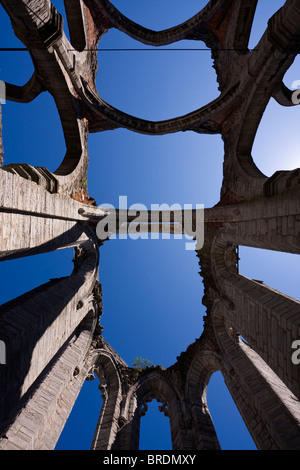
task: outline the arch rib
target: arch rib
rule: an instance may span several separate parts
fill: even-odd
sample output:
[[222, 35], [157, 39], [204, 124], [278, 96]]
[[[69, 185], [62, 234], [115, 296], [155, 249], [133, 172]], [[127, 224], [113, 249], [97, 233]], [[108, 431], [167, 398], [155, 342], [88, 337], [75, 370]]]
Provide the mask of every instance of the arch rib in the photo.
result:
[[102, 14], [109, 22], [112, 26], [118, 29], [134, 39], [148, 45], [159, 46], [167, 45], [185, 39], [195, 39], [193, 34], [197, 29], [197, 39], [203, 41], [209, 46], [209, 32], [206, 28], [207, 21], [226, 3], [228, 8], [228, 0], [212, 0], [199, 12], [191, 18], [184, 22], [174, 27], [159, 31], [155, 31], [144, 27], [134, 22], [121, 13], [109, 0], [97, 0], [96, 2]]
[[[199, 133], [210, 134], [217, 134], [221, 133], [221, 126], [222, 122], [235, 105], [235, 95], [236, 87], [234, 87], [224, 94], [220, 96], [209, 104], [183, 116], [162, 121], [152, 121], [139, 118], [125, 113], [115, 108], [107, 103], [93, 91], [86, 81], [82, 78], [84, 87], [81, 91], [81, 96], [85, 103], [95, 114], [116, 124], [120, 127], [124, 127], [136, 132], [152, 135], [159, 135], [189, 130], [193, 130]], [[90, 132], [98, 132], [103, 129], [98, 129], [95, 125], [89, 128]], [[221, 117], [218, 119], [219, 113]]]
[[41, 93], [45, 90], [43, 86], [38, 77], [35, 71], [32, 76], [26, 84], [22, 86], [18, 86], [10, 83], [5, 83], [6, 87], [6, 99], [15, 102], [24, 103], [28, 103], [34, 100]]

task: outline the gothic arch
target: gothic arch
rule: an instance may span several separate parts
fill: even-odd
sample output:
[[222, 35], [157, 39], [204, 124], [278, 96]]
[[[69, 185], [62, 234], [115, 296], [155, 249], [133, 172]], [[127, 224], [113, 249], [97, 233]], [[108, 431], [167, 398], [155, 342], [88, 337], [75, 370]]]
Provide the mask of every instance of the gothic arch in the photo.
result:
[[[299, 50], [300, 0], [290, 0], [270, 19], [267, 29], [255, 51], [248, 50], [249, 35], [257, 0], [211, 0], [201, 12], [183, 24], [162, 32], [153, 32], [135, 24], [121, 14], [106, 0], [77, 0], [73, 11], [67, 8], [72, 45], [64, 34], [62, 17], [48, 0], [0, 0], [11, 20], [16, 34], [30, 52], [35, 66], [35, 74], [23, 88], [5, 83], [9, 99], [24, 102], [32, 101], [43, 90], [51, 93], [58, 109], [66, 141], [66, 155], [60, 167], [52, 174], [47, 168], [20, 164], [7, 165], [0, 170], [1, 261], [69, 247], [75, 248], [74, 270], [71, 276], [54, 280], [4, 306], [1, 312], [3, 338], [10, 367], [1, 366], [1, 425], [3, 433], [0, 442], [0, 449], [53, 449], [83, 382], [92, 370], [99, 374], [104, 401], [93, 444], [94, 449], [128, 450], [137, 448], [140, 414], [149, 400], [155, 398], [163, 402], [162, 411], [169, 414], [174, 449], [183, 450], [219, 448], [205, 400], [206, 386], [212, 371], [220, 370], [242, 416], [259, 449], [299, 449], [300, 397], [300, 369], [291, 364], [290, 345], [300, 337], [299, 320], [299, 303], [239, 274], [237, 247], [242, 244], [299, 254], [300, 170], [278, 171], [268, 179], [261, 174], [252, 160], [251, 151], [255, 134], [268, 101], [273, 97], [286, 106], [290, 92], [281, 86], [283, 77]], [[96, 225], [109, 214], [88, 195], [86, 180], [88, 164], [87, 138], [89, 133], [121, 128], [153, 135], [190, 130], [199, 133], [222, 135], [225, 148], [221, 197], [217, 206], [204, 211], [204, 245], [195, 249], [200, 260], [204, 289], [203, 303], [207, 310], [202, 334], [169, 368], [155, 367], [140, 371], [130, 368], [104, 340], [99, 322], [102, 311], [102, 298], [98, 281], [99, 249], [103, 241], [97, 239]], [[212, 52], [220, 93], [218, 98], [200, 109], [181, 117], [159, 122], [143, 120], [123, 113], [102, 100], [96, 91], [97, 47], [102, 36], [110, 27], [118, 27], [138, 40], [157, 45], [184, 39], [202, 40]], [[154, 227], [158, 232], [176, 230], [175, 225], [159, 223]], [[144, 211], [146, 230], [149, 226], [148, 212]], [[195, 221], [193, 212], [188, 212], [189, 220]], [[120, 223], [120, 212], [116, 211], [116, 222]], [[77, 37], [74, 32], [78, 27], [83, 29]]]
[[202, 348], [197, 351], [188, 371], [185, 387], [185, 397], [186, 401], [189, 405], [189, 427], [191, 428], [196, 448], [200, 450], [217, 450], [221, 448], [212, 422], [206, 399], [207, 388], [211, 375], [222, 367], [222, 359], [214, 352]]
[[94, 359], [93, 360], [94, 364], [90, 370], [87, 379], [94, 373], [98, 376], [100, 383], [99, 389], [100, 389], [103, 402], [101, 410], [91, 446], [91, 450], [101, 450], [110, 449], [114, 447], [119, 427], [120, 419], [120, 410], [123, 394], [123, 382], [119, 372], [117, 364], [113, 354], [104, 349], [100, 349], [93, 352]]
[[[286, 353], [286, 345], [290, 343], [287, 335], [291, 334], [292, 341], [299, 336], [299, 326], [296, 317], [291, 317], [290, 312], [300, 312], [299, 302], [274, 290], [270, 287], [241, 275], [238, 271], [238, 260], [237, 245], [231, 241], [235, 237], [230, 235], [230, 229], [225, 232], [221, 230], [215, 239], [212, 255], [213, 275], [219, 291], [220, 301], [224, 307], [226, 314], [226, 318], [234, 331], [243, 336], [251, 348], [255, 350], [273, 370], [277, 372], [279, 377], [299, 399], [300, 395], [299, 388], [299, 370], [295, 367], [291, 367], [291, 359]], [[288, 324], [288, 330], [292, 333], [287, 333], [287, 329], [282, 326]], [[278, 360], [283, 365], [278, 369]], [[275, 333], [271, 336], [268, 332]]]
[[170, 420], [171, 436], [173, 450], [190, 448], [185, 432], [184, 416], [185, 412], [184, 406], [179, 392], [171, 381], [165, 377], [158, 371], [151, 371], [141, 376], [129, 390], [124, 406], [122, 416], [125, 424], [126, 436], [123, 431], [122, 449], [131, 448], [138, 448], [139, 437], [140, 417], [147, 411], [147, 402], [155, 399], [163, 404], [161, 410]]
[[[98, 254], [92, 241], [88, 240], [76, 249], [74, 260], [74, 268], [71, 276], [51, 280], [47, 283], [1, 306], [0, 314], [3, 325], [1, 336], [7, 346], [7, 366], [1, 375], [1, 387], [7, 391], [1, 394], [1, 419], [5, 420], [7, 416], [27, 392], [48, 364], [64, 345], [75, 330], [87, 315], [97, 315], [98, 308], [94, 301], [93, 289], [97, 281], [98, 271]], [[12, 327], [16, 316], [22, 319], [18, 328]], [[26, 337], [28, 330], [32, 330], [30, 340]]]

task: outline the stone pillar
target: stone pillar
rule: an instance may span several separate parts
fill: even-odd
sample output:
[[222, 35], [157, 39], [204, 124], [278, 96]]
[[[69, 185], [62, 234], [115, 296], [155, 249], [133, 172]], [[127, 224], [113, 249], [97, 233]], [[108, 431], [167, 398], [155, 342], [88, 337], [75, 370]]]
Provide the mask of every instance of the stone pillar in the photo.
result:
[[237, 336], [230, 326], [226, 325], [226, 305], [219, 300], [214, 306], [213, 316], [215, 333], [221, 350], [224, 355], [224, 366], [222, 370], [225, 382], [236, 404], [247, 427], [259, 450], [297, 450], [300, 446], [299, 426], [300, 422], [300, 405], [299, 401], [273, 371], [253, 349]]
[[[116, 450], [134, 450], [139, 449], [140, 420], [147, 412], [148, 407], [147, 403], [154, 399], [163, 404], [158, 408], [170, 419], [170, 427], [172, 446], [172, 450], [186, 450], [207, 449], [220, 448], [215, 440], [212, 445], [213, 438], [210, 442], [204, 438], [211, 430], [214, 438], [213, 426], [208, 430], [209, 425], [208, 420], [209, 415], [206, 411], [202, 413], [202, 418], [197, 423], [208, 427], [199, 429], [201, 435], [196, 441], [194, 432], [198, 432], [193, 427], [192, 416], [187, 403], [171, 378], [172, 374], [158, 367], [152, 368], [152, 367], [140, 374], [135, 370], [128, 368], [123, 368], [122, 373], [125, 388], [120, 406], [118, 420], [118, 427], [114, 442], [109, 448]], [[99, 427], [98, 440], [106, 434], [105, 427], [103, 430]], [[201, 402], [201, 396], [199, 396], [197, 403]]]
[[264, 285], [240, 275], [233, 275], [230, 280], [224, 279], [225, 294], [233, 303], [233, 308], [226, 311], [226, 318], [228, 322], [267, 363], [296, 396], [300, 399], [300, 369], [292, 363], [291, 357], [293, 352], [292, 343], [300, 338], [300, 303]]
[[192, 432], [195, 449], [200, 450], [220, 450], [220, 446], [208, 407], [206, 397], [207, 385], [212, 374], [220, 368], [216, 354], [208, 350], [201, 350], [196, 352], [195, 356], [189, 368], [187, 375], [185, 390], [186, 403], [189, 404], [189, 417], [186, 423]]
[[300, 302], [290, 298], [256, 281], [246, 278], [237, 272], [235, 247], [224, 242], [225, 234], [215, 241], [214, 252], [216, 279], [221, 297], [227, 303], [226, 318], [236, 332], [242, 335], [249, 344], [266, 362], [298, 398], [300, 397], [300, 370], [291, 362], [292, 350], [292, 343], [300, 337]]
[[[111, 350], [107, 350], [106, 344], [102, 342], [101, 346], [105, 347], [95, 352], [96, 356], [94, 363], [89, 373], [96, 373], [99, 379], [100, 383], [99, 387], [101, 391], [103, 402], [98, 421], [96, 427], [91, 447], [91, 450], [111, 450], [115, 444], [120, 424], [120, 409], [122, 398], [123, 384], [118, 365], [119, 356]], [[125, 363], [121, 364], [126, 367]]]
[[90, 347], [95, 327], [95, 317], [88, 315], [70, 337], [64, 346], [50, 362], [28, 393], [12, 412], [7, 421], [1, 424], [0, 450], [54, 450], [58, 440], [86, 377], [87, 371], [85, 363], [86, 357]]
[[221, 203], [215, 207], [205, 210], [205, 223], [213, 223], [224, 228], [219, 233], [219, 240], [237, 245], [241, 245], [276, 251], [300, 254], [300, 223], [299, 219], [300, 209], [300, 200], [299, 169], [294, 171], [280, 172], [268, 180], [265, 186], [265, 190], [270, 195], [246, 202], [224, 206]]
[[53, 280], [1, 306], [0, 312], [1, 324], [1, 338], [6, 346], [6, 365], [1, 367], [0, 373], [1, 391], [1, 420], [3, 420], [8, 412], [26, 392], [51, 360], [72, 334], [74, 330], [89, 312], [96, 312], [97, 308], [94, 303], [93, 289], [98, 279], [98, 252], [92, 241], [87, 241], [78, 249], [74, 260], [75, 264], [74, 271], [69, 277]]

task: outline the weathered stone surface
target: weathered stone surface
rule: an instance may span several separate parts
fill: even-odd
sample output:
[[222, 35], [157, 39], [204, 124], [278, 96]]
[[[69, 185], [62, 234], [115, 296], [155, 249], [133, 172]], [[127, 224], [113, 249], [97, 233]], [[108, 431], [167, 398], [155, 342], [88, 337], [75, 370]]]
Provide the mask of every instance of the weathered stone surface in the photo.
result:
[[[281, 81], [300, 50], [300, 0], [288, 0], [272, 18], [255, 51], [248, 50], [248, 41], [258, 0], [212, 0], [195, 16], [182, 24], [164, 31], [152, 31], [136, 24], [119, 12], [109, 0], [74, 0], [65, 2], [71, 43], [66, 38], [61, 17], [49, 0], [0, 0], [11, 19], [15, 34], [31, 52], [35, 66], [33, 77], [22, 87], [6, 83], [7, 99], [23, 103], [32, 102], [43, 90], [52, 93], [62, 122], [67, 148], [64, 160], [53, 174], [46, 168], [17, 163], [1, 166], [0, 175], [0, 260], [6, 260], [74, 246], [74, 272], [66, 278], [54, 280], [0, 307], [1, 340], [7, 345], [7, 367], [0, 368], [0, 449], [54, 449], [84, 380], [91, 380], [95, 374], [99, 377], [103, 403], [91, 448], [96, 450], [115, 449], [138, 449], [140, 418], [147, 410], [147, 403], [155, 398], [162, 403], [160, 410], [169, 417], [173, 449], [179, 450], [220, 449], [206, 400], [207, 383], [214, 372], [220, 371], [258, 449], [300, 449], [300, 369], [291, 360], [291, 343], [300, 339], [300, 303], [258, 282], [241, 276], [238, 269], [238, 246], [242, 245], [300, 254], [300, 170], [278, 171], [269, 179], [260, 172], [253, 161], [251, 151], [255, 135], [266, 106], [273, 96], [283, 106], [292, 106], [291, 93]], [[95, 234], [96, 222], [108, 215], [105, 209], [98, 208], [86, 188], [88, 161], [87, 139], [89, 133], [115, 129], [120, 127], [152, 135], [188, 130], [222, 136], [225, 150], [223, 179], [219, 204], [204, 211], [204, 245], [196, 252], [204, 285], [203, 303], [206, 308], [204, 331], [198, 339], [179, 355], [175, 364], [166, 369], [152, 366], [140, 371], [129, 367], [103, 338], [100, 320], [102, 313], [102, 293], [98, 278], [98, 251], [102, 243]], [[216, 100], [184, 116], [160, 122], [148, 121], [124, 114], [103, 101], [96, 91], [97, 56], [95, 51], [103, 34], [113, 27], [146, 44], [162, 45], [185, 39], [204, 41], [212, 51], [220, 92]], [[149, 231], [149, 213], [144, 212], [142, 230]], [[161, 232], [171, 228], [170, 224], [157, 223], [156, 230]], [[2, 131], [0, 127], [0, 165], [3, 159]], [[190, 212], [187, 220], [194, 220], [195, 214]]]

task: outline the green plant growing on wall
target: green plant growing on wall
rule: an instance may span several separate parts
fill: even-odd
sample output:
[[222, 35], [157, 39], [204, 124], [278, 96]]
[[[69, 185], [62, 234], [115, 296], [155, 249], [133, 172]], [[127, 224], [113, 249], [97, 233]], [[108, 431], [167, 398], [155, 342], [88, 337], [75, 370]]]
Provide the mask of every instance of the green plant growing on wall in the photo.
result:
[[133, 368], [138, 369], [136, 370], [142, 371], [142, 370], [152, 366], [153, 364], [149, 360], [141, 358], [142, 357], [137, 357], [133, 360], [132, 364]]

